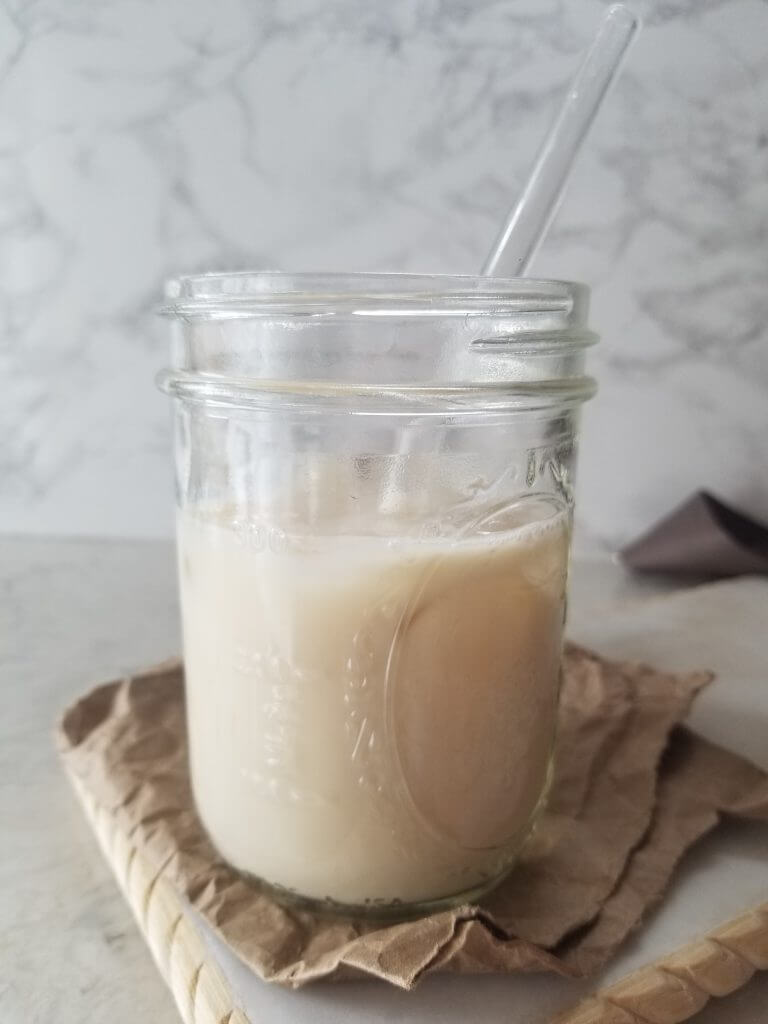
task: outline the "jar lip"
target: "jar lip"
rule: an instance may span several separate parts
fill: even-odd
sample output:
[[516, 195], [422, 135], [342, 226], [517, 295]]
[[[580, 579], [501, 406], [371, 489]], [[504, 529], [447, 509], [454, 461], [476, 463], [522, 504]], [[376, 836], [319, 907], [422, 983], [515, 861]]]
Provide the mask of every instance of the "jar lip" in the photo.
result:
[[520, 412], [546, 414], [575, 408], [594, 396], [597, 387], [594, 378], [582, 375], [573, 378], [522, 382], [436, 384], [431, 386], [353, 385], [324, 381], [292, 381], [240, 379], [182, 370], [164, 370], [157, 375], [156, 382], [160, 390], [173, 397], [189, 402], [204, 403], [210, 407], [271, 410], [302, 412], [321, 410], [327, 414], [335, 410], [345, 417], [353, 410], [359, 414], [410, 417], [415, 416], [469, 420], [479, 417], [486, 423], [492, 415], [503, 417]]
[[158, 312], [170, 316], [214, 318], [231, 315], [257, 315], [261, 312], [273, 312], [278, 308], [301, 312], [355, 312], [361, 315], [417, 315], [527, 313], [562, 313], [573, 325], [585, 322], [589, 293], [588, 286], [573, 281], [526, 278], [495, 278], [472, 275], [361, 272], [339, 273], [260, 271], [237, 271], [184, 275], [169, 280], [165, 287], [165, 302]]
[[582, 402], [593, 392], [592, 379], [583, 376], [585, 350], [598, 339], [587, 325], [589, 287], [566, 281], [460, 275], [239, 272], [186, 276], [169, 282], [164, 313], [179, 322], [174, 333], [173, 368], [161, 377], [161, 387], [180, 398], [210, 405], [323, 407], [409, 413], [473, 414], [482, 394], [500, 410], [537, 409]]

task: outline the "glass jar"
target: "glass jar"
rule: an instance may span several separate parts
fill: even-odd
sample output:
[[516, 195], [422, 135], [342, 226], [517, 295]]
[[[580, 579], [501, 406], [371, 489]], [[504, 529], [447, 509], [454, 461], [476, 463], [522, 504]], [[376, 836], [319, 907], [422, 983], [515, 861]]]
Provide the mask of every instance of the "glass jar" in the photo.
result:
[[579, 406], [595, 389], [584, 373], [585, 350], [595, 339], [586, 324], [588, 291], [566, 282], [406, 275], [297, 275], [240, 273], [181, 278], [169, 284], [166, 311], [173, 319], [173, 366], [159, 380], [174, 399], [179, 560], [191, 773], [197, 808], [215, 846], [231, 864], [291, 900], [355, 915], [423, 912], [476, 897], [496, 884], [508, 870], [542, 803], [549, 779], [556, 717]]

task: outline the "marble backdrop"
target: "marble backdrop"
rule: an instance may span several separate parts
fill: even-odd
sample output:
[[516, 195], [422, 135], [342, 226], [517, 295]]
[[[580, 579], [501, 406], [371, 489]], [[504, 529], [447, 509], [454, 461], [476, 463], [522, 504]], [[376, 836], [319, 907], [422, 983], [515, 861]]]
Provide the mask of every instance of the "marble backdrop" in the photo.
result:
[[[165, 359], [164, 329], [151, 315], [161, 280], [174, 272], [243, 267], [471, 272], [479, 267], [604, 5], [594, 0], [116, 0], [5, 0], [0, 10], [0, 431], [0, 527], [11, 531], [148, 536], [170, 533], [172, 521], [168, 414], [152, 378]], [[536, 274], [580, 278], [594, 287], [594, 321], [604, 340], [593, 361], [603, 388], [585, 416], [579, 496], [583, 534], [600, 547], [614, 548], [700, 485], [768, 518], [768, 5], [764, 0], [648, 0], [637, 3], [646, 26], [575, 175], [554, 229], [533, 268]]]

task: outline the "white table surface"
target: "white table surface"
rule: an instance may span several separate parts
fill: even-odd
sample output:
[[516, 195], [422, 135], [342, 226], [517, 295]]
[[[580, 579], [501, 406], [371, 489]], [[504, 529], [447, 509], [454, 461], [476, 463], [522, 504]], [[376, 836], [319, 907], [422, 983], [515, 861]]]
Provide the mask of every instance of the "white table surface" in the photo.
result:
[[[93, 684], [179, 652], [179, 636], [172, 546], [165, 543], [12, 538], [0, 538], [0, 807], [3, 835], [0, 845], [0, 1021], [4, 1024], [178, 1024], [177, 1012], [57, 762], [51, 733], [61, 708]], [[265, 988], [260, 1024], [309, 1021], [353, 1022], [361, 999], [374, 998], [375, 983], [365, 983], [351, 999], [339, 995], [344, 987], [313, 987], [312, 995]], [[587, 622], [593, 609], [613, 609], [631, 598], [660, 589], [656, 580], [634, 581], [609, 560], [575, 560], [571, 601], [573, 622]], [[466, 1006], [466, 1020], [472, 1020], [479, 994], [485, 992], [499, 1008], [499, 1023], [520, 1024], [525, 1020], [514, 1012], [516, 978], [474, 979], [428, 979], [436, 1005]], [[714, 1001], [695, 1019], [698, 1024], [764, 1024], [768, 1018], [768, 971], [725, 1001]], [[380, 1019], [415, 1020], [407, 995], [399, 992]], [[534, 981], [545, 992], [570, 983], [542, 976]]]

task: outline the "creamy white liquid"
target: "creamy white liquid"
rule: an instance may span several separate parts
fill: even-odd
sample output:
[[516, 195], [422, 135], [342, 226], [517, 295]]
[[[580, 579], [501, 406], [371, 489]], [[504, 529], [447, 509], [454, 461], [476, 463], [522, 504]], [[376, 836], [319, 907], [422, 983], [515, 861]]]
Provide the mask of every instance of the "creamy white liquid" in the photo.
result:
[[438, 899], [482, 884], [502, 872], [526, 831], [545, 785], [554, 731], [568, 544], [567, 519], [544, 501], [530, 502], [522, 526], [464, 540], [395, 541], [370, 536], [291, 540], [252, 524], [246, 529], [229, 515], [190, 508], [179, 521], [179, 542], [191, 765], [196, 802], [202, 819], [220, 852], [235, 866], [301, 895], [349, 904]]

